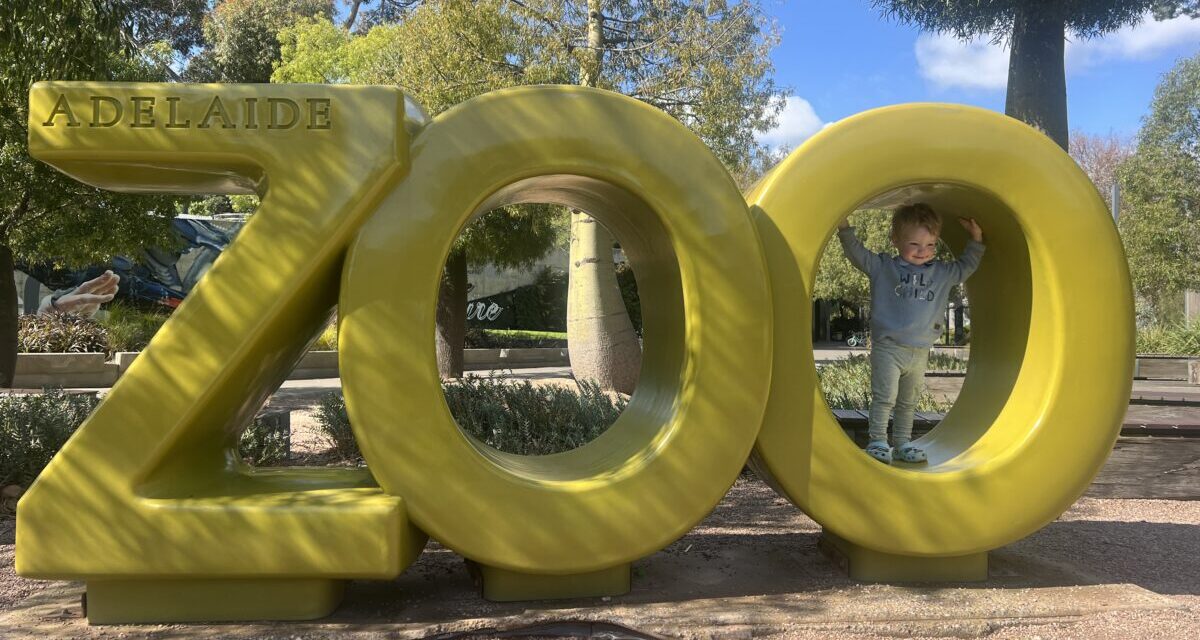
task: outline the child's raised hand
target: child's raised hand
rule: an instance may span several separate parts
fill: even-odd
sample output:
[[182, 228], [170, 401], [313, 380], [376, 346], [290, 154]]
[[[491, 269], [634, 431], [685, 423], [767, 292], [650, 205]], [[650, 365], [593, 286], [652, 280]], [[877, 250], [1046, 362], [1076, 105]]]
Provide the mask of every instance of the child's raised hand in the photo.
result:
[[983, 238], [983, 233], [981, 228], [974, 218], [969, 218], [959, 217], [958, 219], [960, 223], [975, 242], [982, 242]]

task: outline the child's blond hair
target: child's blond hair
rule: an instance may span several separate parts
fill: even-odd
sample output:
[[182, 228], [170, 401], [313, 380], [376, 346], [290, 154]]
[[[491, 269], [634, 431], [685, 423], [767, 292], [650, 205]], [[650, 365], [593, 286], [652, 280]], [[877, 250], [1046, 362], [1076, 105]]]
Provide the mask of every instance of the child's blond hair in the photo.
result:
[[895, 211], [892, 220], [891, 238], [896, 243], [908, 232], [917, 228], [925, 228], [931, 235], [939, 236], [942, 224], [940, 216], [926, 203], [915, 203], [902, 206]]

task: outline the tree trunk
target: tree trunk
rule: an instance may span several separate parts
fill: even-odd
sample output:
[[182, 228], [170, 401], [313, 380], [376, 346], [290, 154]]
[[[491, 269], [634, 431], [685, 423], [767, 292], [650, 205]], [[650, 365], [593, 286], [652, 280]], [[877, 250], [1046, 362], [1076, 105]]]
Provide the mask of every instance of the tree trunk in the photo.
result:
[[1065, 21], [1061, 13], [1051, 7], [1052, 3], [1037, 7], [1028, 3], [1019, 9], [1014, 22], [1005, 112], [1010, 116], [1020, 120], [1040, 130], [1066, 150], [1068, 146], [1068, 121], [1064, 62], [1065, 44]]
[[623, 302], [616, 278], [613, 260], [613, 239], [609, 232], [593, 218], [582, 212], [572, 212], [570, 266], [567, 315], [567, 331], [572, 370], [576, 380], [593, 380], [604, 389], [631, 394], [636, 387], [641, 365], [641, 347]]
[[362, 0], [354, 0], [349, 3], [350, 5], [348, 16], [343, 25], [346, 30], [350, 30], [353, 26], [357, 16]]
[[440, 288], [436, 318], [436, 341], [438, 370], [442, 379], [462, 378], [463, 373], [463, 351], [465, 342], [467, 291], [467, 264], [465, 252], [455, 250], [448, 258]]
[[17, 294], [14, 276], [14, 263], [12, 251], [7, 245], [0, 245], [0, 388], [11, 388], [14, 384], [18, 344], [18, 313]]
[[[576, 380], [594, 380], [604, 389], [631, 394], [636, 386], [641, 364], [641, 348], [624, 305], [617, 282], [613, 258], [613, 237], [587, 213], [572, 211], [571, 226], [567, 327], [569, 350], [573, 374]], [[597, 87], [603, 68], [603, 25], [602, 0], [588, 0], [587, 38], [588, 48], [581, 53], [581, 86]]]

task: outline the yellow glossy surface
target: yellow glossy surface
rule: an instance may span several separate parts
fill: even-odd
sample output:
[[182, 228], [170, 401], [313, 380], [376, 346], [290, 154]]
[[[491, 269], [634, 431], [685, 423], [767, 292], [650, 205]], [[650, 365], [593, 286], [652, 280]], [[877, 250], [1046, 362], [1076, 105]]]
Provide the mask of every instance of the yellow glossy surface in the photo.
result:
[[[613, 93], [570, 87], [539, 87], [498, 91], [470, 101], [440, 115], [413, 140], [411, 173], [364, 226], [348, 258], [343, 277], [339, 347], [349, 415], [366, 459], [385, 491], [405, 497], [414, 521], [434, 538], [480, 564], [529, 574], [573, 574], [604, 570], [653, 553], [685, 533], [716, 505], [738, 474], [758, 432], [770, 374], [771, 317], [764, 260], [741, 194], [716, 158], [683, 125], [647, 105]], [[522, 202], [556, 203], [588, 211], [614, 231], [634, 268], [643, 300], [645, 352], [640, 381], [630, 403], [615, 424], [593, 442], [563, 454], [533, 457], [507, 455], [468, 439], [455, 423], [442, 397], [435, 361], [435, 302], [443, 264], [453, 240], [473, 216], [501, 205]]]
[[[905, 105], [872, 111], [846, 119], [814, 136], [754, 188], [748, 197], [768, 256], [776, 321], [775, 352], [771, 396], [753, 459], [758, 470], [805, 512], [848, 543], [884, 553], [917, 556], [962, 556], [992, 549], [1025, 537], [1061, 514], [1082, 493], [1103, 464], [1119, 432], [1133, 378], [1133, 301], [1125, 257], [1114, 225], [1093, 185], [1067, 154], [1030, 127], [989, 111], [952, 105]], [[811, 292], [819, 259], [841, 216], [859, 208], [929, 200], [945, 216], [944, 239], [960, 251], [966, 236], [953, 217], [961, 214], [979, 219], [988, 251], [968, 284], [972, 317], [970, 365], [960, 396], [943, 422], [920, 441], [930, 455], [928, 465], [882, 465], [863, 453], [846, 437], [822, 399], [816, 380], [810, 331], [790, 329], [811, 325]]]
[[[750, 453], [765, 478], [828, 529], [851, 554], [871, 559], [873, 575], [906, 576], [925, 570], [913, 557], [970, 558], [936, 567], [977, 570], [983, 552], [1025, 536], [1063, 512], [1099, 470], [1117, 434], [1131, 382], [1132, 294], [1119, 240], [1096, 192], [1070, 159], [1040, 134], [989, 111], [941, 105], [904, 105], [849, 118], [813, 137], [743, 199], [719, 161], [681, 124], [642, 103], [611, 93], [575, 87], [529, 87], [486, 94], [427, 121], [392, 87], [41, 83], [31, 93], [30, 148], [32, 155], [89, 184], [124, 191], [260, 193], [263, 204], [227, 251], [22, 499], [18, 511], [16, 570], [24, 576], [86, 580], [97, 592], [95, 619], [113, 621], [318, 616], [336, 604], [340, 578], [393, 578], [416, 557], [429, 534], [483, 567], [494, 598], [618, 592], [628, 586], [628, 562], [657, 551], [685, 533], [718, 503]], [[442, 267], [455, 236], [475, 216], [498, 206], [526, 202], [555, 203], [589, 212], [615, 232], [638, 275], [646, 349], [638, 389], [620, 419], [597, 440], [570, 452], [537, 458], [502, 454], [462, 434], [445, 405], [435, 363], [435, 308]], [[809, 295], [822, 249], [843, 213], [918, 199], [979, 219], [987, 235], [988, 254], [969, 284], [974, 323], [971, 365], [959, 401], [941, 426], [923, 439], [931, 460], [924, 466], [883, 466], [853, 447], [820, 399], [811, 349]], [[290, 370], [335, 304], [340, 305], [340, 362], [351, 421], [371, 469], [249, 469], [236, 458], [236, 433]], [[961, 249], [962, 231], [948, 220], [945, 238]], [[261, 606], [242, 606], [249, 591]]]
[[[22, 576], [117, 581], [127, 586], [162, 578], [392, 578], [408, 565], [423, 546], [426, 536], [409, 523], [404, 499], [382, 492], [364, 469], [250, 469], [236, 456], [236, 434], [283, 379], [334, 306], [344, 250], [385, 189], [406, 173], [408, 145], [402, 95], [397, 89], [302, 86], [97, 84], [71, 82], [36, 84], [31, 93], [30, 154], [79, 179], [107, 189], [134, 191], [263, 193], [261, 208], [96, 410], [30, 488], [18, 506], [16, 569]], [[287, 596], [261, 590], [264, 612]], [[311, 120], [302, 105], [328, 105], [330, 111]], [[290, 128], [291, 102], [301, 110]], [[218, 590], [207, 591], [210, 598], [233, 597]], [[158, 619], [147, 602], [145, 620]], [[124, 105], [119, 119], [114, 104]]]

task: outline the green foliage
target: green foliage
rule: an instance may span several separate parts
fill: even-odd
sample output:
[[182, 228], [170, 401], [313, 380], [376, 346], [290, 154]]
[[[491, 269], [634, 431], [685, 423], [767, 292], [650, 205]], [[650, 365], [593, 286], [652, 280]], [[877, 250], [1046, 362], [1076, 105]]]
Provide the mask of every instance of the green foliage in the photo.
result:
[[[0, 395], [0, 486], [16, 484], [27, 488], [100, 402], [94, 393], [70, 393], [60, 389], [48, 389], [41, 393], [25, 395]], [[288, 454], [288, 434], [279, 428], [273, 420], [259, 416], [245, 430], [239, 438], [239, 454], [248, 462], [258, 466], [267, 466], [285, 460]]]
[[[169, 223], [174, 211], [171, 197], [117, 194], [88, 187], [30, 158], [27, 149], [28, 90], [33, 82], [43, 80], [161, 81], [167, 77], [160, 47], [137, 48], [125, 30], [135, 18], [127, 2], [19, 3], [0, 12], [0, 125], [0, 244], [9, 246], [17, 258], [30, 262], [52, 261], [61, 266], [79, 266], [106, 261], [115, 253], [134, 253], [144, 245], [170, 246], [173, 239]], [[145, 34], [158, 27], [145, 26]]]
[[[853, 355], [846, 359], [826, 364], [818, 368], [819, 383], [827, 405], [831, 409], [869, 409], [871, 400], [870, 363], [868, 356], [862, 355]], [[927, 390], [923, 390], [917, 404], [917, 411], [944, 412], [948, 411], [952, 403], [939, 402]]]
[[968, 364], [968, 360], [960, 358], [952, 354], [948, 354], [940, 352], [931, 351], [927, 364], [927, 370], [934, 371], [966, 371]]
[[1138, 136], [1137, 150], [1117, 169], [1122, 191], [1122, 210], [1119, 228], [1129, 262], [1134, 289], [1149, 311], [1153, 323], [1166, 323], [1184, 290], [1200, 288], [1200, 176], [1200, 109], [1200, 54], [1181, 61], [1163, 78], [1156, 90], [1151, 109]]
[[287, 459], [290, 451], [290, 434], [276, 420], [275, 416], [260, 416], [255, 417], [254, 421], [242, 432], [239, 438], [239, 454], [246, 463], [260, 467], [275, 465]]
[[1194, 322], [1189, 324], [1179, 323], [1167, 325], [1154, 326], [1138, 330], [1136, 337], [1136, 351], [1140, 354], [1160, 354], [1176, 356], [1200, 356], [1200, 322]]
[[566, 332], [495, 329], [468, 329], [466, 336], [466, 348], [561, 348], [567, 346], [567, 336]]
[[105, 327], [94, 320], [71, 314], [47, 313], [49, 314], [20, 315], [18, 329], [18, 351], [29, 353], [104, 353], [108, 351], [109, 337]]
[[[447, 404], [462, 430], [481, 442], [504, 452], [521, 455], [546, 455], [574, 449], [596, 438], [614, 422], [628, 403], [623, 397], [610, 395], [591, 382], [581, 382], [579, 391], [559, 386], [535, 386], [527, 381], [516, 383], [488, 378], [469, 376], [443, 386]], [[362, 458], [351, 429], [343, 397], [331, 392], [320, 401], [318, 419], [324, 437], [334, 452], [343, 460], [356, 460]]]
[[625, 399], [607, 394], [596, 384], [589, 381], [580, 382], [579, 391], [557, 386], [534, 386], [528, 381], [514, 383], [488, 378], [470, 376], [444, 386], [447, 403], [453, 416], [464, 431], [478, 440], [503, 452], [522, 455], [546, 455], [574, 449], [596, 438], [613, 423], [627, 404]]
[[113, 302], [106, 307], [107, 312], [99, 322], [106, 329], [108, 336], [108, 351], [113, 352], [127, 352], [142, 351], [170, 316], [170, 314], [156, 311], [147, 311], [135, 306], [121, 302]]
[[97, 405], [98, 401], [94, 394], [72, 394], [53, 388], [41, 394], [0, 396], [0, 486], [15, 484], [27, 487], [41, 471]]
[[1154, 9], [1166, 14], [1173, 10], [1195, 5], [1195, 0], [1053, 0], [1049, 2], [1041, 0], [960, 0], [956, 1], [936, 0], [871, 0], [871, 4], [889, 17], [906, 24], [913, 24], [930, 31], [950, 33], [960, 38], [967, 39], [982, 35], [989, 35], [1003, 40], [1011, 34], [1013, 22], [1019, 12], [1056, 12], [1065, 18], [1067, 28], [1078, 37], [1089, 38], [1108, 33], [1126, 25], [1139, 23], [1148, 10]]
[[[813, 295], [814, 299], [842, 300], [856, 307], [870, 307], [870, 285], [866, 276], [849, 262], [835, 234], [827, 244], [819, 265]], [[849, 221], [856, 234], [868, 249], [882, 253], [895, 253], [890, 240], [891, 214], [886, 211], [863, 210], [851, 214]]]
[[336, 351], [338, 342], [337, 339], [337, 326], [336, 322], [331, 322], [323, 328], [321, 333], [314, 342], [310, 348], [312, 350], [317, 350]]
[[321, 438], [330, 450], [338, 460], [354, 462], [362, 460], [362, 455], [351, 427], [344, 399], [339, 393], [331, 392], [321, 398], [318, 405], [316, 417]]
[[279, 32], [307, 18], [332, 16], [333, 6], [332, 0], [219, 0], [204, 20], [203, 31], [207, 47], [190, 60], [185, 76], [189, 81], [212, 82], [268, 82], [280, 58]]

